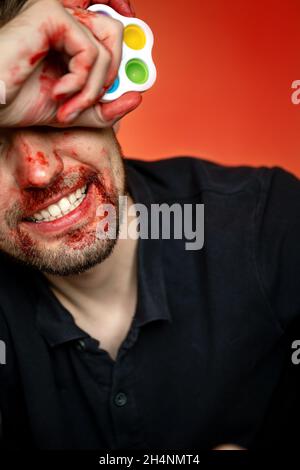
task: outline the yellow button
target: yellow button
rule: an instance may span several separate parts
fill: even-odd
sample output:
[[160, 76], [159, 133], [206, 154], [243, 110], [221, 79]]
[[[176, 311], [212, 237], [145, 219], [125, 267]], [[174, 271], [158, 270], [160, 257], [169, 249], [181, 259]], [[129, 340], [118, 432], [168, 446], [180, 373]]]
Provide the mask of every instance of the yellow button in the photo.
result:
[[124, 33], [124, 41], [128, 47], [135, 50], [139, 50], [144, 48], [146, 43], [146, 36], [143, 30], [143, 29], [136, 25], [129, 25], [125, 28]]

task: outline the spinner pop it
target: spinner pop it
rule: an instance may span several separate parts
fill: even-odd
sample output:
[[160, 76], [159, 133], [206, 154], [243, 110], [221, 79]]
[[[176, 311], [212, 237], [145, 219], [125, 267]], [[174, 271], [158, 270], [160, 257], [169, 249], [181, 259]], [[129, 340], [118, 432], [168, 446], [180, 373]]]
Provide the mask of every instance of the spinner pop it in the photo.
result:
[[152, 87], [156, 80], [157, 73], [155, 65], [152, 58], [152, 52], [154, 40], [152, 31], [148, 25], [143, 21], [139, 19], [126, 17], [119, 14], [109, 6], [100, 4], [96, 4], [89, 7], [88, 10], [101, 14], [105, 14], [123, 23], [124, 27], [124, 36], [122, 58], [117, 78], [111, 87], [100, 100], [106, 102], [112, 101], [122, 96], [125, 92], [134, 91], [143, 92]]

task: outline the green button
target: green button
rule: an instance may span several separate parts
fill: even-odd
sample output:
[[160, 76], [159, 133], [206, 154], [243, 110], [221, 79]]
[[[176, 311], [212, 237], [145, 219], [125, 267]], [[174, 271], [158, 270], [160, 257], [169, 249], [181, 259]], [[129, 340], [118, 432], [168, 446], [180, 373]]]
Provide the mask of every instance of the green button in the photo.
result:
[[139, 59], [132, 59], [127, 63], [125, 68], [127, 76], [133, 83], [142, 85], [142, 84], [146, 83], [149, 77], [149, 71], [147, 66], [144, 62]]

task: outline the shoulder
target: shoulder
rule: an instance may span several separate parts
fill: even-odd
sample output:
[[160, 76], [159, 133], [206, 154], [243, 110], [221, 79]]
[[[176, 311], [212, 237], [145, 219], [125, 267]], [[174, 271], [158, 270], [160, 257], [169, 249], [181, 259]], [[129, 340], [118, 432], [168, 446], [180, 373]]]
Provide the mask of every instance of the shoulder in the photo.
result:
[[265, 190], [262, 194], [258, 204], [256, 221], [257, 247], [257, 261], [258, 269], [264, 290], [284, 329], [285, 327], [300, 316], [300, 198], [300, 181], [297, 177], [281, 168], [276, 167], [270, 170], [270, 175]]
[[265, 188], [265, 205], [264, 209], [265, 215], [274, 220], [275, 223], [283, 222], [290, 220], [291, 222], [299, 220], [300, 212], [300, 180], [294, 175], [283, 169], [278, 167], [271, 168], [267, 184]]
[[[192, 197], [204, 192], [214, 192], [226, 195], [230, 195], [244, 191], [251, 192], [259, 194], [267, 192], [271, 186], [273, 176], [279, 172], [278, 179], [287, 181], [288, 179], [293, 177], [283, 170], [274, 168], [243, 166], [227, 166], [200, 158], [185, 156], [179, 157], [173, 157], [159, 160], [149, 161], [130, 159], [125, 160], [125, 165], [133, 168], [145, 179], [147, 183], [154, 190], [155, 194], [161, 195], [163, 198]], [[278, 181], [279, 186], [285, 183]]]

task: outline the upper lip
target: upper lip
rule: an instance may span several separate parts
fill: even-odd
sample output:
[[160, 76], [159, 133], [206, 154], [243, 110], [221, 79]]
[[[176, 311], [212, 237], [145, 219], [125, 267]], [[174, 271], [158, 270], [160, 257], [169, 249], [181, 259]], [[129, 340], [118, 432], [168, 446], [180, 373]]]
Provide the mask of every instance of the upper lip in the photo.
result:
[[83, 186], [87, 185], [87, 183], [83, 184], [81, 182], [74, 186], [71, 191], [70, 188], [67, 188], [51, 198], [50, 199], [34, 209], [34, 211], [30, 211], [22, 220], [27, 219], [31, 217], [35, 214], [40, 212], [51, 205], [55, 204], [63, 198], [68, 196], [74, 193], [78, 189], [82, 188]]

